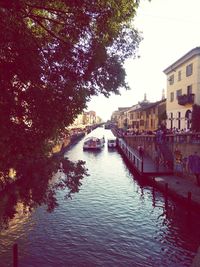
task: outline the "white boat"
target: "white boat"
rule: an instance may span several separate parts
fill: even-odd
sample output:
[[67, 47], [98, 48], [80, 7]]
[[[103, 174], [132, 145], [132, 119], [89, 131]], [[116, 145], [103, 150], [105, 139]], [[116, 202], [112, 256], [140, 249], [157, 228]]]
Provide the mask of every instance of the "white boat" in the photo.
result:
[[103, 139], [105, 138], [89, 137], [85, 139], [83, 146], [83, 150], [88, 150], [92, 149], [93, 150], [97, 150], [101, 149], [104, 145], [105, 140]]
[[107, 143], [108, 148], [115, 148], [117, 145], [117, 141], [115, 137], [111, 138], [108, 138]]

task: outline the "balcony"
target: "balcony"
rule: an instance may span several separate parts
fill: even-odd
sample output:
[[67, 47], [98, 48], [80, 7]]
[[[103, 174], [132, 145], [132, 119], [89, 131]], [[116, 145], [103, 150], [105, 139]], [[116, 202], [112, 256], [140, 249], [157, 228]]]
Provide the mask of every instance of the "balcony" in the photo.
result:
[[189, 95], [185, 94], [183, 95], [178, 96], [178, 104], [181, 105], [194, 104], [194, 98], [195, 94], [187, 94]]

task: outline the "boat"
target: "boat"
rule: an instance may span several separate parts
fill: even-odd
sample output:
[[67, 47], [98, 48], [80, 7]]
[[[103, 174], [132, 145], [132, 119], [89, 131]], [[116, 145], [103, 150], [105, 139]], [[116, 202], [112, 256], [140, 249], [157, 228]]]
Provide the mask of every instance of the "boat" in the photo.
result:
[[115, 148], [117, 145], [117, 141], [115, 137], [111, 138], [108, 138], [107, 143], [108, 148]]
[[83, 146], [83, 150], [98, 150], [102, 149], [103, 145], [104, 147], [104, 142], [105, 142], [104, 138], [90, 137], [89, 137], [85, 139], [84, 142]]
[[111, 125], [107, 123], [106, 123], [104, 127], [106, 129], [111, 129]]

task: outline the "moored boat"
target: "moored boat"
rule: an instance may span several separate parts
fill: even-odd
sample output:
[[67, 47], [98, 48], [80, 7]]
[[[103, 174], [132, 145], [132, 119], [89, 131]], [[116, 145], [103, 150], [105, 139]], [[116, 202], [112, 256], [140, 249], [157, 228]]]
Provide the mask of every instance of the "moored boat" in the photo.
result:
[[111, 138], [108, 138], [107, 143], [108, 148], [115, 148], [117, 145], [117, 141], [115, 137]]
[[104, 145], [104, 138], [90, 137], [89, 137], [85, 139], [83, 146], [83, 150], [91, 150], [89, 149], [96, 150], [100, 150]]

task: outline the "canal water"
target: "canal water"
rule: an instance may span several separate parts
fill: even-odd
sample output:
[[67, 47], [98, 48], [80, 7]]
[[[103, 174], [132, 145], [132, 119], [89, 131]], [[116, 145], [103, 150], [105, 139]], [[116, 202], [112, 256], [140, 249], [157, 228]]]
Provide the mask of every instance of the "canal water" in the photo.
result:
[[[19, 247], [19, 267], [52, 267], [57, 266], [61, 267], [70, 266], [80, 267], [111, 266], [119, 267], [123, 266], [144, 267], [148, 266], [163, 267], [175, 267], [190, 266], [200, 243], [200, 216], [196, 214], [190, 214], [180, 205], [169, 200], [167, 204], [162, 194], [154, 190], [145, 183], [145, 179], [139, 179], [132, 174], [126, 165], [121, 155], [115, 150], [108, 150], [106, 143], [104, 148], [100, 152], [88, 151], [82, 151], [83, 139], [65, 154], [72, 160], [85, 160], [90, 176], [84, 178], [80, 191], [67, 201], [64, 197], [65, 192], [61, 191], [56, 192], [60, 204], [53, 213], [48, 213], [44, 207], [37, 208], [32, 214], [19, 214], [10, 222], [9, 227], [0, 233], [0, 267], [12, 266], [12, 245], [16, 242]], [[105, 136], [105, 141], [111, 132], [103, 128], [98, 128], [89, 135]]]

